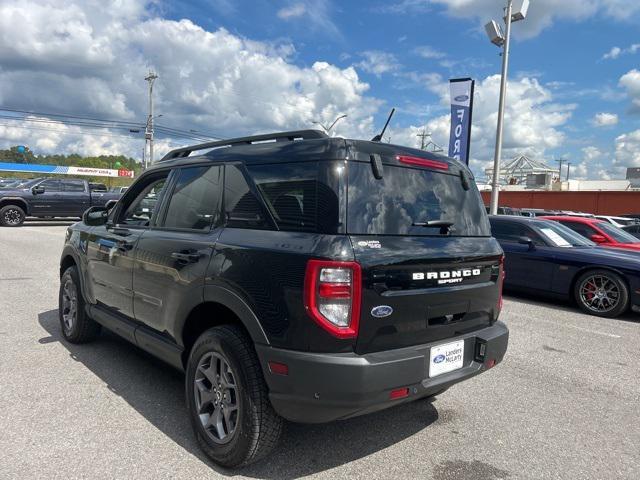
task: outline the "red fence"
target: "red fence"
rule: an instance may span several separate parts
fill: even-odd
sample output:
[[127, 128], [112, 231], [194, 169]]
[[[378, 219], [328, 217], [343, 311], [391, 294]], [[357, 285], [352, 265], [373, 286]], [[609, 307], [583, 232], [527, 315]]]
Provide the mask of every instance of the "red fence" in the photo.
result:
[[[501, 191], [499, 198], [499, 205], [520, 208], [533, 208], [577, 211], [605, 215], [618, 215], [632, 213], [640, 213], [640, 191], [590, 191], [568, 192], [528, 191]], [[491, 192], [481, 192], [485, 204], [489, 205]]]

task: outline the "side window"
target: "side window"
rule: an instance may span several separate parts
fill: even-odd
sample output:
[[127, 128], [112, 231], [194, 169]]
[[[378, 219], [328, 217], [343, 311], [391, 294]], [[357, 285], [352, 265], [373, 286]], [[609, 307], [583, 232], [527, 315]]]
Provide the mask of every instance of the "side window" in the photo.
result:
[[492, 236], [499, 240], [513, 242], [519, 242], [520, 237], [529, 237], [537, 244], [544, 244], [544, 243], [538, 234], [525, 225], [515, 222], [505, 222], [495, 221], [491, 223]]
[[62, 180], [62, 186], [64, 191], [67, 192], [84, 192], [85, 190], [85, 186], [83, 181], [71, 180]]
[[134, 226], [148, 226], [153, 216], [160, 205], [161, 196], [167, 181], [167, 172], [161, 178], [157, 178], [151, 181], [143, 187], [130, 203], [125, 203], [122, 210], [117, 223]]
[[264, 216], [260, 203], [249, 187], [242, 173], [238, 167], [234, 165], [226, 165], [225, 170], [224, 193], [224, 206], [225, 222], [228, 227], [256, 229], [267, 229], [269, 226]]
[[597, 232], [587, 225], [576, 222], [562, 222], [562, 224], [566, 226], [575, 232], [584, 237], [588, 239]]
[[60, 184], [60, 180], [56, 179], [48, 179], [39, 184], [39, 186], [45, 187], [45, 192], [58, 192], [62, 191], [61, 185]]
[[326, 230], [325, 226], [332, 220], [332, 224], [334, 233], [338, 222], [338, 198], [334, 191], [327, 185], [320, 182], [318, 178], [318, 162], [305, 162], [287, 164], [250, 166], [247, 168], [277, 223], [279, 228], [286, 231], [321, 232]]
[[221, 167], [217, 166], [197, 167], [183, 168], [177, 171], [178, 177], [170, 199], [164, 221], [162, 226], [169, 228], [204, 230], [209, 230], [213, 224], [217, 223], [218, 219], [221, 194]]

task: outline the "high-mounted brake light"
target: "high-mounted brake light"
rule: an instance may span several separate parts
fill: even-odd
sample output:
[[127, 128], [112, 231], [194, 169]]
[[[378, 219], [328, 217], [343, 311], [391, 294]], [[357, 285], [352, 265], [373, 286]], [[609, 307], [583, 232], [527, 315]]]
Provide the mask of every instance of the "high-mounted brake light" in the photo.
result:
[[434, 160], [425, 159], [417, 157], [399, 155], [395, 158], [400, 162], [405, 164], [432, 168], [442, 170], [448, 170], [449, 168], [448, 163]]
[[308, 260], [305, 276], [304, 302], [308, 315], [323, 328], [335, 337], [343, 339], [353, 338], [358, 335], [361, 297], [361, 266], [355, 262]]

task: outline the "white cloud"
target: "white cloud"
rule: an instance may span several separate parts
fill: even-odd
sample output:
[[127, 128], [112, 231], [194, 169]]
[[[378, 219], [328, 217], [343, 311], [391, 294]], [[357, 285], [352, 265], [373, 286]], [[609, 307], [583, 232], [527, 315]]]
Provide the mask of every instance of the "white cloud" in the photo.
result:
[[615, 46], [614, 45], [609, 52], [603, 55], [602, 59], [617, 59], [620, 55], [622, 53], [622, 49], [619, 47]]
[[627, 167], [636, 167], [640, 166], [640, 129], [618, 136], [615, 140], [615, 159], [614, 166], [623, 169]]
[[384, 73], [396, 71], [400, 68], [400, 64], [394, 55], [390, 53], [377, 50], [372, 50], [368, 51], [364, 51], [359, 55], [364, 59], [354, 65], [369, 73], [372, 73], [378, 76]]
[[630, 54], [634, 54], [640, 51], [640, 44], [633, 44], [628, 47], [623, 49], [619, 47], [615, 46], [611, 48], [609, 52], [603, 55], [602, 60], [616, 59], [623, 55]]
[[[285, 43], [273, 44], [241, 38], [223, 29], [208, 31], [188, 20], [175, 21], [154, 17], [143, 8], [145, 2], [77, 2], [52, 3], [32, 0], [1, 4], [0, 12], [0, 104], [41, 112], [71, 113], [144, 122], [147, 112], [147, 87], [144, 77], [150, 67], [159, 74], [155, 89], [156, 112], [163, 115], [162, 124], [185, 130], [193, 129], [225, 136], [311, 127], [311, 120], [328, 120], [343, 112], [349, 116], [336, 127], [339, 134], [369, 138], [373, 131], [373, 117], [382, 102], [366, 94], [369, 88], [352, 66], [343, 69], [324, 62], [317, 62], [308, 67], [299, 67], [289, 61], [294, 47]], [[139, 157], [143, 141], [88, 135], [86, 139], [78, 139], [76, 130], [64, 129], [60, 132], [15, 129], [11, 135], [0, 135], [3, 146], [19, 142], [39, 147], [42, 153], [71, 153], [76, 147], [83, 153], [111, 153], [122, 147], [121, 153]]]
[[624, 88], [632, 104], [631, 111], [636, 112], [640, 112], [640, 71], [636, 69], [633, 69], [622, 76], [619, 81], [619, 85]]
[[605, 127], [612, 126], [618, 124], [619, 118], [617, 114], [611, 113], [602, 112], [596, 114], [592, 120], [592, 124], [597, 127]]
[[414, 49], [414, 53], [424, 58], [429, 59], [438, 59], [445, 58], [446, 54], [428, 45], [419, 46]]
[[[525, 21], [517, 23], [514, 27], [514, 35], [526, 38], [534, 37], [558, 20], [580, 21], [596, 15], [605, 15], [620, 20], [624, 20], [637, 14], [640, 10], [640, 2], [627, 0], [537, 0], [531, 2], [528, 15]], [[390, 4], [381, 5], [377, 10], [387, 13], [398, 13], [402, 14], [423, 12], [436, 3], [445, 7], [448, 14], [455, 17], [478, 19], [479, 26], [487, 22], [490, 17], [501, 18], [505, 2], [501, 0], [401, 0]]]
[[287, 20], [291, 18], [295, 18], [303, 16], [306, 12], [306, 6], [302, 3], [294, 3], [294, 4], [284, 7], [277, 12], [277, 16], [282, 19]]

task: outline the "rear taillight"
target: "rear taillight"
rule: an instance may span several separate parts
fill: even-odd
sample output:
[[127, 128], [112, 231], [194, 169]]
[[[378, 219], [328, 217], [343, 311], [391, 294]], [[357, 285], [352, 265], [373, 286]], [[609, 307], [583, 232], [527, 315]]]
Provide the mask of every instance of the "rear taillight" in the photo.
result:
[[342, 339], [353, 338], [357, 336], [359, 323], [361, 295], [361, 269], [358, 263], [352, 262], [308, 260], [305, 277], [304, 299], [305, 307], [311, 318], [332, 335]]

